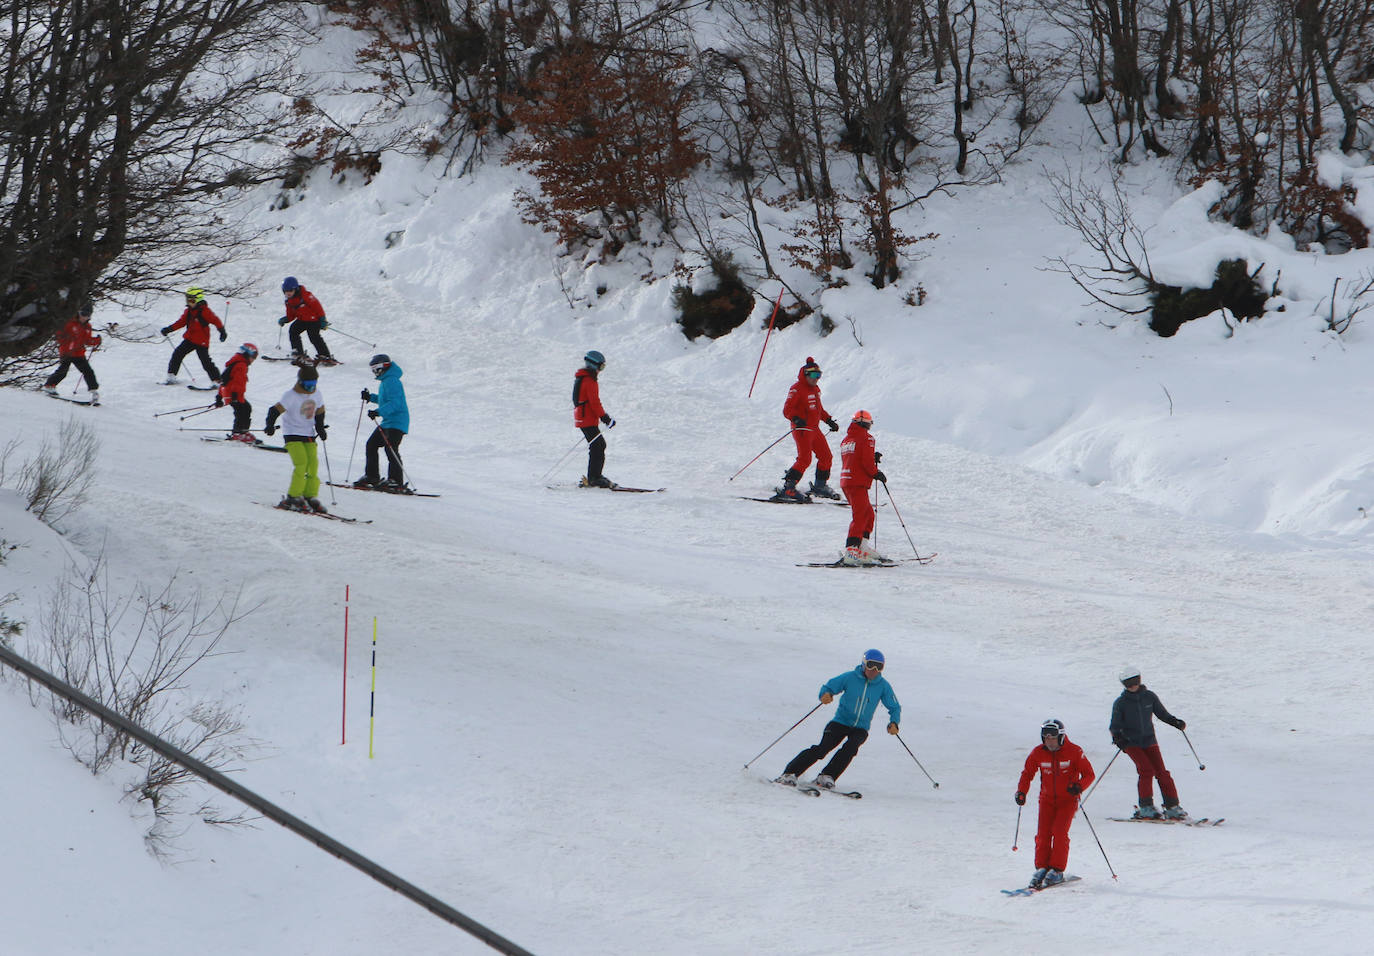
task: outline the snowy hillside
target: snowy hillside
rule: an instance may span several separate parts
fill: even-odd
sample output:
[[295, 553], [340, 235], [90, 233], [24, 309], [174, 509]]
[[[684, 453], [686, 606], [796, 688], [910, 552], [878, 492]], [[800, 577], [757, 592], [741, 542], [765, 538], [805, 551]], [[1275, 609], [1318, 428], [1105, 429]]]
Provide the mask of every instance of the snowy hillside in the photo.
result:
[[[1006, 953], [1046, 939], [1072, 952], [1359, 953], [1370, 918], [1369, 827], [1359, 824], [1373, 780], [1361, 672], [1368, 661], [1374, 479], [1364, 441], [1372, 337], [1361, 319], [1341, 338], [1321, 330], [1331, 278], [1374, 270], [1370, 252], [1323, 258], [1209, 226], [1196, 197], [1141, 206], [1141, 220], [1158, 224], [1160, 268], [1211, 270], [1224, 247], [1284, 273], [1289, 308], [1227, 335], [1220, 316], [1193, 322], [1171, 341], [1086, 305], [1046, 258], [1079, 254], [1078, 240], [1051, 219], [1042, 168], [1026, 161], [1003, 186], [937, 199], [921, 216], [940, 238], [914, 274], [930, 295], [919, 309], [857, 281], [822, 302], [839, 329], [820, 339], [814, 320], [773, 335], [752, 400], [746, 396], [764, 336], [760, 321], [718, 342], [686, 343], [672, 323], [669, 280], [641, 286], [642, 260], [579, 271], [512, 213], [509, 171], [443, 183], [398, 159], [365, 191], [316, 182], [286, 211], [262, 214], [280, 237], [263, 259], [259, 298], [211, 303], [230, 320], [219, 362], [242, 340], [277, 353], [280, 276], [294, 274], [325, 303], [342, 366], [322, 374], [333, 480], [360, 476], [359, 396], [375, 349], [403, 365], [413, 421], [404, 459], [425, 500], [337, 491], [335, 510], [373, 523], [349, 525], [271, 510], [290, 476], [286, 456], [202, 441], [159, 413], [206, 397], [160, 383], [171, 344], [114, 344], [94, 355], [104, 405], [85, 409], [32, 393], [0, 390], [0, 417], [17, 462], [75, 414], [101, 439], [98, 487], [59, 540], [7, 496], [0, 501], [0, 537], [17, 546], [0, 566], [0, 593], [20, 596], [7, 612], [30, 623], [15, 649], [34, 657], [45, 597], [69, 557], [105, 555], [115, 589], [168, 580], [259, 606], [191, 676], [191, 690], [236, 705], [261, 749], [237, 779], [537, 954]], [[145, 953], [152, 938], [214, 954], [483, 953], [482, 945], [270, 823], [239, 832], [188, 823], [171, 866], [145, 852], [146, 809], [121, 800], [122, 780], [85, 775], [16, 679], [4, 685], [12, 864], [3, 879], [8, 953]], [[1227, 822], [1210, 830], [1111, 823], [1134, 803], [1134, 772], [1119, 759], [1093, 795], [1073, 830], [1075, 886], [1029, 900], [1002, 897], [1032, 871], [1033, 796], [1013, 854], [1015, 780], [1043, 717], [1058, 716], [1101, 773], [1114, 753], [1105, 727], [1125, 662], [1184, 720], [1205, 772], [1173, 729], [1159, 734], [1187, 810]], [[786, 430], [780, 402], [808, 354], [823, 367], [823, 400], [838, 419], [868, 408], [900, 518], [931, 565], [864, 571], [796, 567], [834, 557], [845, 541], [846, 510], [759, 504], [791, 461], [788, 441], [732, 482], [730, 476]], [[824, 726], [819, 712], [744, 772], [743, 763], [814, 706], [821, 682], [854, 666], [865, 647], [881, 647], [903, 708], [902, 737], [941, 786], [935, 789], [896, 741], [876, 732], [842, 780], [865, 798], [809, 800], [765, 783]], [[601, 396], [615, 419], [605, 473], [620, 483], [669, 489], [644, 496], [574, 490], [582, 453], [542, 477], [576, 441], [567, 394], [586, 348], [608, 355]], [[293, 379], [289, 365], [257, 362], [249, 380], [255, 427]], [[138, 313], [98, 306], [95, 324], [156, 331], [180, 312], [177, 295]], [[878, 513], [878, 545], [896, 558], [912, 549], [890, 504]], [[351, 593], [347, 743], [339, 743], [345, 587]], [[372, 618], [377, 618], [375, 757], [367, 755]], [[228, 426], [226, 409], [184, 423]]]

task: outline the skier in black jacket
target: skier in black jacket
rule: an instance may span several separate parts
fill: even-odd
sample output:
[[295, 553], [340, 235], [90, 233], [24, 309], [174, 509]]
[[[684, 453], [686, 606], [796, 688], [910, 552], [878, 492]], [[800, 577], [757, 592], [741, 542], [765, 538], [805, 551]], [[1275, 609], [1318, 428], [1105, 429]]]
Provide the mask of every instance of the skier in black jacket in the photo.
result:
[[[1179, 805], [1179, 799], [1173, 779], [1166, 767], [1156, 739], [1152, 717], [1156, 717], [1182, 731], [1186, 726], [1184, 721], [1169, 713], [1157, 696], [1141, 683], [1140, 669], [1131, 666], [1122, 669], [1119, 676], [1124, 689], [1113, 705], [1110, 727], [1113, 743], [1135, 763], [1138, 773], [1138, 806], [1133, 815], [1138, 818], [1158, 819], [1162, 816], [1171, 819], [1185, 819], [1188, 815]], [[1153, 779], [1158, 779], [1164, 806], [1162, 814], [1153, 804]]]

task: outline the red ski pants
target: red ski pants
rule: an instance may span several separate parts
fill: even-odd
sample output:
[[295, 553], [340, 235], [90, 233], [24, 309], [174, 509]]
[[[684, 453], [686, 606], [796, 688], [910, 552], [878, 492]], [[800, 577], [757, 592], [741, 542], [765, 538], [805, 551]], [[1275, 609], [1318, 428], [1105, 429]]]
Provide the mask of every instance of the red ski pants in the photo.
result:
[[870, 489], [851, 486], [842, 486], [842, 490], [851, 507], [852, 516], [848, 532], [848, 538], [861, 538], [871, 535], [874, 526], [875, 516], [874, 510], [868, 496]]
[[1052, 868], [1063, 872], [1067, 867], [1070, 847], [1069, 830], [1078, 806], [1078, 799], [1061, 797], [1057, 799], [1042, 795], [1039, 804], [1038, 826], [1035, 841], [1035, 868]]
[[1135, 763], [1138, 773], [1138, 797], [1140, 801], [1153, 801], [1153, 780], [1158, 779], [1163, 802], [1167, 808], [1179, 804], [1177, 791], [1172, 776], [1166, 768], [1158, 744], [1153, 744], [1148, 747], [1130, 746], [1124, 748], [1124, 752]]
[[830, 471], [832, 464], [832, 453], [825, 437], [818, 426], [814, 428], [792, 428], [792, 434], [797, 450], [797, 457], [791, 469], [803, 475], [809, 466], [814, 453], [818, 470]]

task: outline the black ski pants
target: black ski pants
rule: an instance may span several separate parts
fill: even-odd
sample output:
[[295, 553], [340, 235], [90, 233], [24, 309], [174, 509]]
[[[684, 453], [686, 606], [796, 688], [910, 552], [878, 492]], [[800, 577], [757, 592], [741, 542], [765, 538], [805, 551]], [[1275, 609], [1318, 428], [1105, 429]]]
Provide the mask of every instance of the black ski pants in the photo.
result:
[[848, 766], [869, 735], [869, 731], [831, 721], [826, 725], [820, 742], [798, 754], [787, 766], [783, 772], [799, 776], [838, 746], [843, 743], [821, 772], [837, 780]]
[[399, 452], [399, 446], [406, 433], [398, 429], [384, 428], [379, 425], [368, 439], [365, 448], [365, 477], [375, 484], [379, 481], [380, 473], [379, 457], [381, 449], [386, 449], [388, 464], [388, 480], [402, 486], [405, 482], [404, 472]]
[[168, 374], [175, 375], [179, 372], [182, 362], [192, 351], [196, 353], [205, 371], [213, 381], [219, 382], [221, 374], [220, 370], [210, 357], [208, 346], [199, 346], [187, 339], [183, 339], [174, 350], [168, 365]]
[[232, 431], [236, 434], [247, 432], [251, 430], [251, 421], [252, 407], [250, 403], [246, 401], [233, 402], [229, 403], [233, 411], [233, 424]]
[[602, 477], [605, 458], [605, 440], [601, 435], [599, 426], [594, 425], [580, 428], [588, 445], [588, 463], [586, 477], [589, 482], [593, 481]]
[[75, 367], [84, 377], [88, 390], [93, 392], [99, 389], [96, 377], [86, 357], [67, 357], [63, 356], [58, 367], [45, 382], [45, 386], [55, 386], [63, 380], [71, 367]]
[[318, 357], [332, 358], [329, 348], [325, 343], [318, 322], [306, 322], [302, 320], [296, 320], [291, 323], [288, 330], [288, 334], [292, 350], [297, 353], [303, 353], [302, 342], [302, 333], [306, 334], [315, 348]]

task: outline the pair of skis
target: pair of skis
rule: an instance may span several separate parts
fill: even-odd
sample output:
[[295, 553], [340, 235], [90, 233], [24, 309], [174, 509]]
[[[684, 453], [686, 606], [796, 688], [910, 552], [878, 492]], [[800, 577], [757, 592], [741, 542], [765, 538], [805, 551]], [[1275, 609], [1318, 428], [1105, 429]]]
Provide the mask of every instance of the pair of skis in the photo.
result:
[[436, 498], [441, 496], [436, 493], [423, 493], [414, 491], [408, 488], [398, 489], [379, 487], [358, 486], [351, 484], [332, 482], [327, 482], [328, 486], [338, 488], [360, 491], [376, 492], [387, 494], [411, 497], [421, 497]]
[[818, 797], [824, 792], [830, 793], [852, 799], [862, 799], [862, 793], [858, 791], [844, 791], [832, 788], [824, 788], [812, 783], [797, 781], [793, 783], [786, 783], [779, 778], [771, 781], [775, 784], [808, 796]]
[[69, 397], [46, 391], [44, 393], [55, 399], [78, 405], [99, 407], [100, 403], [89, 399], [81, 399]]

